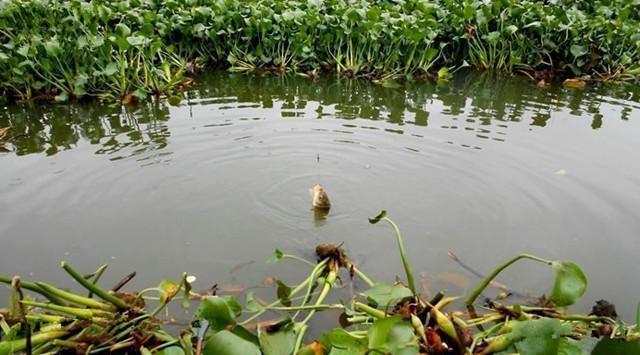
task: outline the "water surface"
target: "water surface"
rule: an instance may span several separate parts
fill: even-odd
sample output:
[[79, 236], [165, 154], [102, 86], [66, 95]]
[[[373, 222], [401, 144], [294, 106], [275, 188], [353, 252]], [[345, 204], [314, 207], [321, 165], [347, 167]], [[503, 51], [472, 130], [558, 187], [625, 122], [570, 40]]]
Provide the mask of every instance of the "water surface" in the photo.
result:
[[[215, 282], [230, 289], [261, 284], [265, 277], [277, 273], [292, 283], [307, 271], [298, 265], [265, 266], [264, 262], [275, 247], [311, 258], [316, 243], [343, 242], [350, 256], [374, 277], [390, 280], [403, 273], [390, 228], [368, 225], [367, 218], [386, 208], [401, 228], [422, 285], [432, 291], [442, 286], [454, 293], [468, 291], [477, 280], [447, 257], [450, 250], [482, 273], [515, 253], [526, 252], [553, 259], [571, 259], [583, 266], [591, 285], [578, 309], [585, 310], [597, 299], [607, 298], [618, 306], [618, 311], [631, 320], [639, 292], [637, 255], [640, 251], [640, 91], [626, 86], [600, 87], [579, 91], [560, 88], [540, 89], [528, 81], [468, 73], [446, 83], [414, 83], [391, 89], [360, 81], [325, 79], [315, 82], [302, 78], [218, 73], [204, 79], [175, 107], [162, 100], [130, 108], [93, 103], [66, 105], [10, 105], [0, 111], [0, 127], [9, 126], [15, 139], [0, 156], [0, 273], [70, 285], [58, 263], [63, 258], [87, 273], [103, 263], [111, 264], [106, 285], [135, 269], [138, 273], [134, 287], [153, 285], [163, 278], [176, 278], [184, 271], [198, 276], [197, 287], [204, 289]], [[526, 261], [506, 272], [500, 281], [520, 291], [537, 296], [548, 289], [552, 272]], [[318, 182], [326, 187], [334, 206], [324, 219], [311, 212], [308, 189]]]

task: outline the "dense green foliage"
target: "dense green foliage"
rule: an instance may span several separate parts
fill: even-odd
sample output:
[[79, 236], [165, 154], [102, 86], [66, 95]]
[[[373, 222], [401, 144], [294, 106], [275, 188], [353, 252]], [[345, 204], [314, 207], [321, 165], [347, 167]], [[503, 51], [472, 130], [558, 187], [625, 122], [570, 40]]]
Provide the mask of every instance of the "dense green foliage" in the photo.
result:
[[27, 99], [41, 94], [61, 101], [90, 94], [122, 99], [142, 98], [149, 94], [168, 93], [186, 83], [185, 73], [204, 66], [218, 64], [237, 70], [269, 69], [281, 71], [288, 70], [315, 75], [321, 70], [334, 70], [345, 76], [363, 76], [375, 79], [420, 76], [432, 69], [470, 64], [481, 69], [534, 73], [543, 70], [549, 75], [576, 76], [587, 74], [596, 77], [622, 79], [637, 78], [640, 73], [640, 5], [637, 0], [585, 1], [572, 0], [530, 1], [501, 0], [495, 1], [411, 0], [401, 1], [379, 0], [260, 0], [140, 0], [118, 1], [0, 0], [0, 92]]

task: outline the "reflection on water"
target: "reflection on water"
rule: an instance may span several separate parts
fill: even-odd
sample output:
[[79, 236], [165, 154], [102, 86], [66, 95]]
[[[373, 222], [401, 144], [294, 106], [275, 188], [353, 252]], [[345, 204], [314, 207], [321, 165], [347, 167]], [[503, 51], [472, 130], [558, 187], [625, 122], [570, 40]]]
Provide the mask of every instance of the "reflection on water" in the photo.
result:
[[[366, 82], [325, 78], [313, 83], [305, 78], [217, 73], [201, 80], [177, 107], [160, 100], [126, 108], [95, 103], [64, 105], [11, 105], [0, 111], [0, 127], [11, 127], [2, 141], [10, 152], [0, 153], [0, 272], [70, 286], [65, 275], [51, 267], [63, 259], [88, 272], [107, 262], [114, 282], [134, 270], [139, 271], [133, 287], [145, 287], [185, 271], [198, 276], [198, 288], [205, 289], [213, 283], [255, 285], [274, 273], [292, 283], [308, 272], [291, 264], [275, 271], [262, 263], [275, 247], [313, 259], [312, 251], [317, 243], [343, 243], [349, 255], [373, 277], [392, 281], [401, 270], [390, 229], [369, 224], [366, 218], [386, 208], [401, 227], [409, 255], [426, 288], [448, 287], [453, 295], [468, 290], [478, 280], [447, 258], [449, 250], [480, 272], [487, 272], [498, 262], [523, 251], [553, 259], [571, 259], [583, 265], [591, 286], [581, 306], [586, 311], [595, 299], [607, 298], [618, 306], [619, 314], [634, 315], [635, 301], [629, 295], [640, 293], [640, 285], [634, 282], [640, 272], [637, 235], [640, 228], [640, 89], [629, 86], [590, 87], [581, 92], [560, 87], [543, 90], [526, 80], [473, 74], [461, 75], [447, 83], [408, 83], [402, 88], [386, 88]], [[505, 272], [500, 281], [525, 294], [538, 295], [548, 287], [552, 274], [524, 262]], [[333, 202], [327, 215], [314, 213], [308, 189], [321, 182]]]
[[34, 104], [16, 105], [7, 108], [0, 117], [0, 126], [9, 126], [14, 138], [12, 144], [17, 155], [23, 155], [35, 153], [43, 153], [47, 155], [53, 155], [61, 151], [71, 149], [81, 140], [100, 147], [96, 150], [96, 154], [108, 154], [119, 160], [124, 157], [118, 153], [125, 150], [129, 156], [166, 148], [170, 134], [166, 122], [169, 118], [169, 108], [163, 103], [149, 103], [143, 106], [134, 108], [124, 108], [117, 106], [81, 103], [73, 105], [46, 105], [42, 106]]
[[[325, 118], [383, 120], [398, 128], [383, 128], [386, 133], [405, 134], [404, 125], [425, 126], [436, 124], [440, 129], [464, 131], [475, 138], [464, 142], [446, 141], [467, 148], [480, 149], [479, 140], [506, 141], [509, 124], [516, 122], [544, 128], [556, 114], [561, 113], [578, 117], [594, 130], [602, 128], [604, 120], [628, 120], [634, 109], [640, 108], [640, 91], [638, 87], [623, 85], [592, 88], [582, 91], [558, 87], [544, 90], [523, 79], [499, 77], [487, 74], [460, 75], [450, 82], [436, 83], [408, 83], [402, 89], [389, 89], [362, 81], [323, 79], [316, 83], [303, 78], [272, 76], [258, 77], [221, 73], [201, 79], [197, 88], [185, 94], [186, 100], [180, 105], [190, 107], [205, 106], [215, 111], [269, 110], [271, 114], [267, 119]], [[165, 148], [170, 142], [171, 132], [166, 123], [171, 115], [170, 105], [165, 101], [145, 103], [135, 107], [122, 108], [118, 106], [83, 103], [71, 105], [42, 106], [33, 104], [15, 105], [6, 108], [0, 115], [0, 127], [11, 126], [15, 155], [38, 153], [50, 155], [72, 148], [82, 140], [98, 146], [95, 154], [109, 154], [113, 160], [142, 154], [147, 159], [163, 158], [148, 153]], [[378, 130], [382, 128], [364, 124], [344, 124], [344, 128]], [[222, 127], [234, 124], [235, 119], [222, 122], [204, 124], [203, 127]], [[430, 115], [438, 112], [449, 119], [430, 123]], [[237, 121], [262, 120], [266, 117], [237, 117]], [[335, 142], [359, 144], [356, 140], [336, 139]], [[337, 133], [354, 133], [347, 130], [338, 130]], [[247, 139], [251, 136], [243, 136], [235, 140]]]

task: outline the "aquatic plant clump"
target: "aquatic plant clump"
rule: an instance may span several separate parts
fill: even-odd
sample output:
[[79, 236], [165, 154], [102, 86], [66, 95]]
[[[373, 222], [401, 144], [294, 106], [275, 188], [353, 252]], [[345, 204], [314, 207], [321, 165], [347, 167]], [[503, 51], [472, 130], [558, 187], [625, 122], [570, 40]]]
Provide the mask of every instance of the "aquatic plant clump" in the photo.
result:
[[525, 73], [534, 78], [548, 81], [556, 77], [583, 77], [598, 79], [635, 79], [640, 75], [640, 13], [637, 2], [621, 0], [607, 1], [493, 1], [409, 0], [405, 1], [325, 0], [284, 1], [280, 0], [136, 0], [116, 1], [0, 0], [0, 90], [2, 94], [23, 99], [38, 97], [59, 101], [94, 96], [131, 102], [151, 95], [170, 94], [189, 84], [188, 74], [209, 66], [223, 66], [235, 71], [269, 70], [278, 72], [291, 71], [315, 78], [322, 71], [336, 72], [345, 77], [363, 77], [382, 82], [390, 78], [424, 78], [437, 70], [439, 76], [446, 76], [450, 69], [470, 65], [479, 69]]
[[[272, 303], [247, 291], [244, 305], [233, 296], [217, 295], [215, 286], [206, 293], [193, 292], [191, 285], [194, 279], [183, 274], [179, 282], [164, 280], [157, 286], [137, 292], [120, 291], [136, 274], [128, 275], [108, 291], [98, 285], [106, 266], [84, 276], [63, 261], [62, 268], [88, 292], [87, 296], [61, 289], [43, 282], [26, 282], [17, 277], [0, 277], [12, 290], [8, 308], [0, 310], [0, 355], [24, 352], [31, 354], [82, 353], [246, 355], [403, 354], [593, 354], [637, 354], [640, 349], [640, 327], [619, 321], [614, 306], [605, 301], [598, 301], [589, 315], [569, 313], [567, 309], [583, 295], [587, 287], [587, 279], [579, 266], [572, 262], [548, 260], [527, 254], [521, 254], [497, 266], [466, 298], [461, 311], [454, 308], [460, 298], [447, 296], [442, 290], [432, 295], [421, 294], [416, 288], [413, 271], [406, 254], [399, 228], [384, 212], [369, 220], [373, 224], [387, 222], [394, 231], [406, 280], [387, 283], [374, 281], [351, 262], [341, 246], [326, 244], [316, 247], [317, 263], [276, 250], [270, 262], [289, 260], [305, 263], [310, 269], [308, 276], [298, 284], [289, 286], [277, 279], [276, 298]], [[495, 298], [487, 298], [481, 303], [476, 302], [502, 270], [521, 259], [548, 265], [555, 273], [555, 280], [548, 295], [531, 304], [509, 302], [505, 290]], [[200, 303], [193, 322], [180, 332], [164, 330], [170, 303], [180, 299], [186, 309], [192, 300]], [[318, 339], [307, 339], [307, 331], [315, 314], [328, 310], [338, 315], [340, 327], [328, 329]], [[330, 303], [329, 295], [348, 282], [358, 286], [350, 299]]]

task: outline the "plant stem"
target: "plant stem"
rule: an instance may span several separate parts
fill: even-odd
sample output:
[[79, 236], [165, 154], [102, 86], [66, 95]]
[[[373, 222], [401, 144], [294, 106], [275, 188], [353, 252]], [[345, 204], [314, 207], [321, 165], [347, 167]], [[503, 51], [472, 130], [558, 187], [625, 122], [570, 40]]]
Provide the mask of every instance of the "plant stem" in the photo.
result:
[[77, 295], [57, 288], [53, 286], [46, 283], [41, 282], [37, 282], [36, 285], [48, 292], [56, 296], [66, 300], [70, 302], [93, 308], [109, 311], [115, 310], [115, 306], [114, 308], [113, 305], [100, 302], [94, 299]]
[[111, 303], [120, 309], [125, 309], [129, 306], [121, 299], [107, 292], [96, 285], [90, 282], [81, 275], [69, 265], [68, 265], [64, 260], [61, 264], [62, 268], [66, 271], [78, 282], [87, 289], [95, 294], [99, 297]]
[[351, 263], [350, 262], [348, 268], [354, 272], [358, 277], [370, 287], [372, 287], [376, 284], [358, 268], [353, 264]]
[[[278, 299], [263, 308], [245, 320], [237, 324], [242, 325], [244, 325], [249, 323], [260, 316], [266, 312], [272, 307], [276, 306], [282, 302]], [[291, 291], [290, 297], [296, 294], [302, 290], [307, 286], [309, 282], [311, 282], [310, 278], [308, 278]]]
[[[316, 299], [314, 306], [320, 306], [326, 297], [333, 286], [337, 278], [337, 272], [339, 267], [336, 260], [329, 260], [329, 271], [324, 280], [323, 288], [320, 293]], [[307, 329], [307, 324], [313, 316], [318, 309], [312, 309], [302, 322], [300, 323], [301, 327], [299, 332], [297, 336], [296, 346], [294, 349], [294, 353], [297, 353], [300, 348], [305, 334]]]
[[385, 216], [386, 217], [381, 218], [386, 221], [391, 225], [395, 232], [400, 254], [407, 278], [409, 290], [410, 289], [414, 295], [416, 295], [414, 276], [411, 265], [409, 263], [403, 243], [400, 231], [398, 227], [392, 220]]
[[357, 310], [365, 313], [376, 318], [383, 318], [387, 316], [385, 312], [372, 307], [367, 305], [360, 302], [355, 302], [354, 305], [355, 309]]
[[469, 306], [473, 303], [482, 292], [499, 273], [503, 270], [517, 261], [521, 259], [528, 259], [532, 260], [549, 265], [552, 265], [552, 261], [540, 258], [532, 255], [526, 254], [520, 254], [504, 262], [496, 267], [472, 292], [465, 301], [465, 305]]
[[44, 303], [27, 301], [21, 301], [21, 303], [27, 306], [42, 308], [50, 310], [68, 314], [82, 319], [101, 319], [101, 317], [109, 318], [113, 318], [113, 314], [107, 311], [87, 309], [81, 308], [77, 308]]
[[[54, 303], [63, 306], [67, 304], [63, 300], [56, 296], [39, 287], [34, 282], [21, 281], [21, 287], [23, 288], [39, 294], [45, 297]], [[0, 282], [11, 285], [12, 278], [0, 275]]]
[[[107, 268], [108, 264], [104, 264], [100, 266], [93, 275], [93, 278], [92, 283], [97, 286], [98, 282], [104, 273]], [[88, 295], [90, 298], [93, 296], [93, 292], [90, 291]]]
[[[68, 334], [69, 332], [65, 330], [61, 330], [59, 331], [42, 332], [32, 335], [30, 338], [32, 346], [38, 345], [55, 339], [60, 338]], [[25, 349], [26, 348], [27, 340], [26, 338], [16, 340], [4, 342], [0, 342], [0, 353], [5, 354], [5, 349], [7, 354], [11, 353], [15, 353]]]
[[306, 264], [312, 266], [310, 267], [314, 267], [318, 264], [313, 264], [313, 263], [307, 260], [302, 258], [295, 255], [287, 254], [283, 254], [283, 259], [286, 258], [287, 258], [299, 261]]

